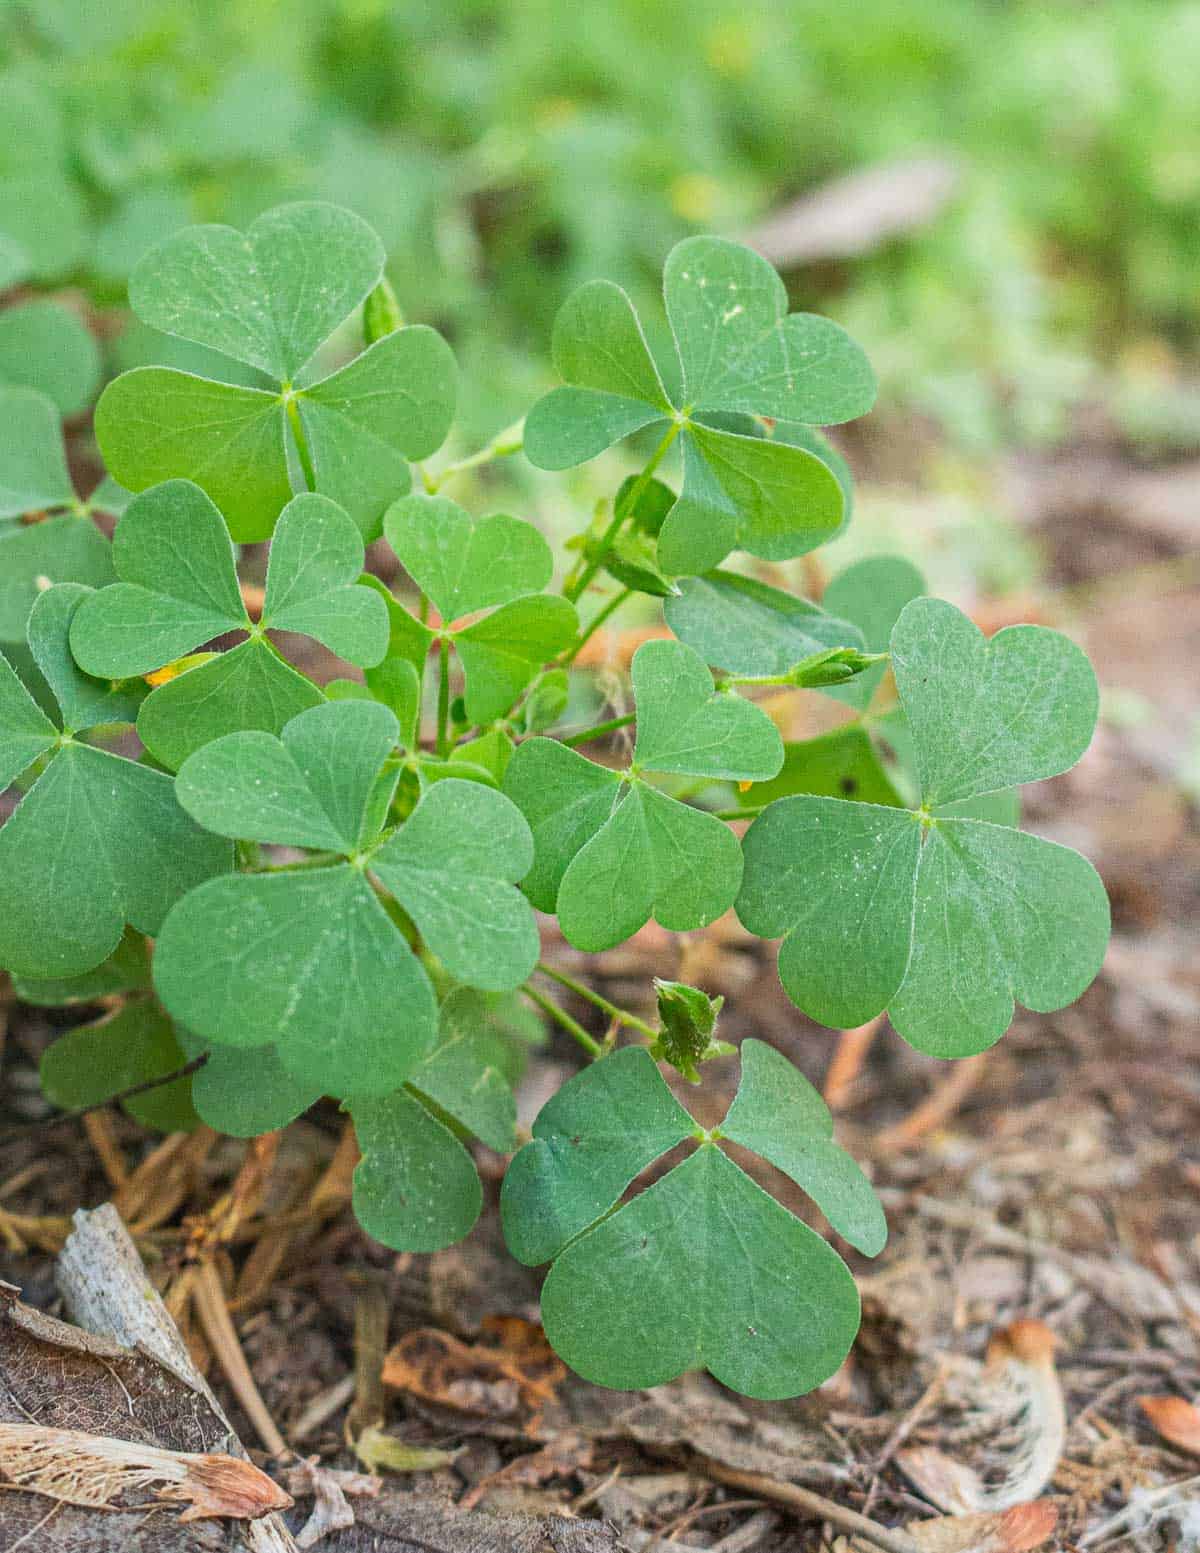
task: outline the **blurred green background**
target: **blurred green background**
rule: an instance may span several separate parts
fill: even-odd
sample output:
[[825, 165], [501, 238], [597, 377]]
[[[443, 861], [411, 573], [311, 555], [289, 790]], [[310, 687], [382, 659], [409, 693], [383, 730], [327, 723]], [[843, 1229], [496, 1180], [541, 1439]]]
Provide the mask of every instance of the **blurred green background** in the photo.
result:
[[1014, 449], [1054, 449], [1097, 422], [1135, 458], [1185, 455], [1200, 446], [1197, 346], [1200, 329], [1200, 4], [1193, 0], [860, 0], [850, 5], [803, 0], [615, 0], [575, 6], [556, 0], [104, 0], [0, 3], [0, 284], [71, 293], [97, 311], [109, 371], [152, 359], [187, 364], [197, 356], [135, 324], [121, 310], [129, 267], [153, 240], [192, 220], [243, 222], [280, 200], [317, 196], [353, 207], [381, 231], [405, 315], [444, 330], [465, 368], [459, 446], [472, 446], [521, 415], [549, 381], [548, 342], [554, 311], [571, 286], [600, 274], [623, 282], [651, 320], [662, 257], [681, 235], [706, 230], [760, 241], [785, 272], [795, 305], [830, 312], [868, 348], [883, 381], [882, 401], [857, 458], [878, 487], [865, 533], [962, 532], [971, 561], [996, 589], [1019, 584], [1025, 565], [1005, 535], [989, 461]]

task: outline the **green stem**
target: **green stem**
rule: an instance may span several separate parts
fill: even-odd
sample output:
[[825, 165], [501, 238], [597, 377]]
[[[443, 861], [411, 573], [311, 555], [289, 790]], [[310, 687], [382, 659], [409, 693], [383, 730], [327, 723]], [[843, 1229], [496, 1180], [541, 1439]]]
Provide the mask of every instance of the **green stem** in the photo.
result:
[[564, 738], [558, 741], [571, 748], [592, 741], [628, 725], [636, 720], [636, 711], [613, 719]]
[[587, 1031], [564, 1010], [534, 987], [527, 984], [521, 989], [531, 1001], [572, 1036], [588, 1053], [594, 1059], [603, 1055], [604, 1049]]
[[584, 646], [606, 620], [629, 599], [633, 592], [632, 588], [626, 588], [612, 596], [596, 614], [579, 636], [569, 651], [560, 661], [559, 667], [567, 668], [573, 663]]
[[637, 1030], [653, 1041], [657, 1039], [659, 1032], [644, 1020], [613, 1003], [583, 983], [544, 962], [539, 962], [536, 969], [541, 973], [604, 1012], [614, 1021]]
[[307, 438], [295, 399], [290, 390], [290, 385], [284, 385], [284, 390], [287, 416], [295, 442], [300, 463], [307, 489], [311, 491], [316, 491], [316, 480], [315, 471]]
[[523, 420], [508, 427], [475, 453], [450, 464], [437, 474], [422, 474], [426, 493], [434, 494], [450, 479], [459, 474], [521, 451], [523, 447]]
[[574, 602], [581, 596], [603, 564], [627, 518], [633, 510], [655, 472], [684, 425], [683, 420], [673, 420], [662, 440], [638, 478], [630, 488], [623, 499], [616, 504], [613, 517], [601, 538], [591, 559], [580, 576], [564, 592], [569, 601]]
[[450, 680], [449, 667], [449, 643], [443, 636], [440, 640], [440, 655], [436, 750], [439, 758], [445, 759], [450, 752], [449, 735]]

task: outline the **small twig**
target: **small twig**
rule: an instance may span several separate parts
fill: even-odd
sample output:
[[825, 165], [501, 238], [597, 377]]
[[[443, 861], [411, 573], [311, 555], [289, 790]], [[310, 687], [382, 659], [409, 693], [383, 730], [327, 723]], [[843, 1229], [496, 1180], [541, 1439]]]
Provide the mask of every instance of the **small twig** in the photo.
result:
[[702, 1456], [703, 1470], [712, 1479], [756, 1496], [785, 1506], [802, 1516], [829, 1522], [850, 1533], [866, 1539], [886, 1553], [919, 1553], [918, 1544], [903, 1532], [894, 1531], [813, 1491], [791, 1483], [781, 1482], [762, 1474], [731, 1468]]
[[846, 1105], [852, 1088], [859, 1076], [885, 1016], [881, 1014], [863, 1025], [841, 1031], [827, 1071], [823, 1089], [823, 1097], [832, 1110], [838, 1110]]
[[25, 1127], [9, 1131], [0, 1136], [0, 1146], [37, 1136], [49, 1129], [81, 1119], [100, 1109], [164, 1086], [194, 1073], [208, 1061], [207, 1051], [176, 1070], [130, 1087], [95, 1103], [42, 1119]]
[[112, 1130], [110, 1118], [101, 1107], [85, 1114], [82, 1121], [90, 1143], [99, 1160], [111, 1187], [116, 1191], [127, 1183], [130, 1173]]
[[923, 1393], [891, 1432], [871, 1466], [872, 1473], [877, 1476], [887, 1464], [940, 1394], [946, 1378], [945, 1356], [941, 1356], [935, 1375]]
[[289, 1454], [289, 1449], [264, 1402], [251, 1373], [230, 1316], [218, 1273], [213, 1262], [205, 1261], [197, 1266], [193, 1287], [193, 1303], [208, 1342], [221, 1366], [234, 1393], [270, 1455], [283, 1458]]

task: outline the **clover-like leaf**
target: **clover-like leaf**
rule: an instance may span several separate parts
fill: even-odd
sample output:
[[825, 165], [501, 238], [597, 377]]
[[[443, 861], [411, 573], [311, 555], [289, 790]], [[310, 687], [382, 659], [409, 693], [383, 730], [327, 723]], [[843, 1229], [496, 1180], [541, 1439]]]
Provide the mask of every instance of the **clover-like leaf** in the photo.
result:
[[112, 554], [120, 582], [91, 596], [72, 626], [72, 651], [88, 672], [112, 676], [144, 674], [161, 669], [211, 639], [234, 630], [248, 633], [248, 641], [162, 684], [147, 700], [138, 730], [147, 748], [165, 765], [176, 768], [194, 750], [228, 732], [257, 728], [276, 734], [291, 717], [322, 699], [314, 686], [283, 661], [263, 633], [272, 629], [306, 633], [355, 663], [379, 662], [388, 648], [388, 610], [376, 591], [358, 585], [363, 560], [362, 539], [343, 511], [326, 498], [307, 494], [293, 499], [281, 517], [271, 549], [263, 614], [258, 626], [251, 621], [241, 596], [232, 545], [219, 512], [198, 485], [175, 479], [134, 499], [117, 525]]
[[[464, 671], [466, 716], [475, 724], [486, 724], [504, 715], [543, 666], [571, 644], [579, 627], [575, 609], [566, 599], [537, 592], [549, 580], [553, 560], [544, 538], [528, 523], [500, 514], [476, 522], [458, 505], [443, 498], [411, 497], [394, 504], [385, 518], [385, 531], [390, 544], [419, 588], [431, 598], [443, 619], [442, 639], [453, 642]], [[421, 672], [433, 634], [409, 616], [408, 640], [397, 649]], [[458, 629], [449, 629], [452, 620], [487, 609], [492, 611]], [[393, 615], [393, 635], [399, 626]]]
[[29, 614], [39, 594], [52, 584], [70, 582], [98, 588], [115, 581], [110, 544], [89, 516], [62, 515], [27, 525], [14, 525], [0, 531], [0, 643], [18, 643], [24, 641]]
[[40, 712], [5, 661], [0, 658], [0, 786], [5, 786], [38, 755], [50, 755], [46, 767], [0, 832], [0, 964], [18, 975], [44, 979], [77, 975], [101, 964], [116, 948], [127, 923], [146, 933], [156, 934], [172, 903], [192, 886], [226, 871], [232, 863], [229, 844], [202, 831], [179, 806], [169, 777], [79, 741], [73, 735], [102, 724], [131, 719], [139, 699], [122, 687], [88, 680], [74, 665], [67, 644], [70, 619], [88, 590], [64, 583], [42, 594], [30, 614], [30, 648], [61, 709], [64, 735]]
[[529, 829], [519, 809], [500, 793], [476, 783], [450, 779], [433, 784], [409, 818], [371, 857], [370, 869], [412, 917], [427, 944], [454, 976], [484, 990], [504, 991], [522, 984], [538, 958], [538, 934], [530, 906], [515, 886], [532, 864], [533, 848]]
[[739, 574], [717, 570], [702, 576], [682, 578], [676, 596], [667, 599], [664, 608], [667, 624], [675, 635], [709, 664], [737, 675], [778, 675], [815, 653], [831, 647], [865, 647], [860, 628], [804, 599]]
[[[881, 1248], [885, 1232], [881, 1211], [858, 1167], [832, 1143], [829, 1113], [804, 1079], [770, 1048], [747, 1041], [740, 1089], [722, 1127], [706, 1134], [674, 1099], [645, 1050], [629, 1048], [595, 1063], [564, 1085], [534, 1123], [533, 1140], [511, 1161], [502, 1192], [503, 1229], [511, 1252], [525, 1263], [554, 1259], [542, 1295], [542, 1320], [553, 1346], [584, 1378], [619, 1388], [651, 1387], [702, 1365], [724, 1382], [752, 1396], [779, 1399], [816, 1386], [841, 1363], [857, 1329], [859, 1309], [853, 1279], [835, 1251], [752, 1182], [717, 1145], [722, 1136], [744, 1144], [788, 1171], [871, 1254]], [[642, 1170], [690, 1136], [701, 1147], [652, 1186], [618, 1208], [621, 1197]], [[592, 1324], [602, 1302], [610, 1302], [617, 1282], [639, 1294], [619, 1332]]]
[[682, 375], [682, 392], [675, 403], [664, 386], [680, 374], [658, 371], [626, 293], [606, 282], [592, 282], [567, 299], [554, 329], [554, 362], [567, 386], [554, 390], [535, 406], [526, 422], [525, 451], [535, 465], [556, 470], [587, 460], [643, 426], [682, 427], [684, 486], [659, 535], [659, 562], [667, 574], [695, 574], [711, 570], [735, 547], [775, 560], [798, 555], [829, 539], [841, 526], [846, 502], [838, 476], [804, 435], [762, 438], [718, 424], [722, 417], [766, 417], [786, 423], [824, 424], [851, 419], [871, 408], [875, 381], [863, 354], [836, 324], [820, 317], [787, 313], [786, 291], [770, 264], [750, 250], [728, 241], [695, 237], [676, 245], [664, 268], [664, 296]]
[[40, 510], [73, 505], [76, 499], [67, 466], [58, 412], [47, 396], [30, 388], [0, 385], [0, 521]]
[[689, 807], [648, 784], [640, 773], [655, 771], [730, 780], [752, 780], [776, 774], [784, 751], [777, 731], [762, 709], [727, 692], [718, 692], [701, 659], [681, 642], [655, 641], [640, 646], [631, 667], [639, 714], [634, 763], [626, 775], [601, 767], [550, 739], [531, 739], [519, 746], [506, 770], [502, 787], [527, 817], [534, 839], [534, 862], [523, 886], [538, 909], [557, 910], [563, 933], [574, 946], [594, 951], [621, 942], [653, 916], [662, 926], [681, 931], [705, 926], [728, 908], [737, 892], [742, 866], [737, 840], [721, 821], [699, 809]]
[[1109, 909], [1102, 883], [1087, 860], [1067, 848], [956, 812], [963, 801], [1067, 769], [1086, 747], [1096, 715], [1096, 684], [1084, 654], [1061, 634], [1031, 625], [1008, 628], [989, 641], [951, 605], [922, 598], [906, 606], [891, 635], [892, 661], [922, 783], [922, 812], [815, 796], [782, 798], [759, 815], [744, 839], [745, 875], [737, 911], [749, 930], [767, 938], [785, 935], [779, 958], [780, 978], [793, 1001], [823, 1023], [854, 1027], [888, 1007], [897, 1031], [918, 1048], [943, 1057], [968, 1055], [992, 1045], [1010, 1024], [1016, 999], [1040, 1013], [1062, 1007], [1081, 994], [1099, 968], [1109, 933]]
[[35, 300], [0, 312], [0, 383], [24, 386], [46, 395], [62, 415], [73, 415], [85, 408], [96, 388], [100, 374], [100, 352], [94, 338], [76, 314], [50, 300]]
[[[247, 1138], [282, 1129], [310, 1108], [326, 1092], [320, 1081], [297, 1080], [283, 1065], [276, 1050], [270, 1046], [244, 1048], [217, 1045], [210, 1048], [205, 1063], [191, 1078], [191, 1102], [201, 1122], [227, 1136]], [[180, 1041], [186, 1051], [198, 1043], [184, 1032]]]
[[340, 503], [366, 539], [376, 536], [386, 505], [409, 487], [408, 459], [425, 457], [441, 444], [453, 416], [457, 387], [453, 355], [438, 334], [420, 325], [390, 332], [341, 369], [314, 384], [297, 381], [318, 348], [375, 287], [382, 271], [383, 252], [376, 235], [358, 217], [333, 205], [303, 203], [280, 207], [258, 218], [245, 234], [218, 225], [186, 228], [152, 250], [135, 269], [130, 285], [131, 305], [144, 322], [242, 361], [275, 381], [274, 390], [232, 385], [168, 368], [140, 367], [110, 383], [96, 409], [96, 435], [117, 478], [133, 491], [179, 476], [193, 478], [221, 508], [235, 540], [267, 539], [290, 493], [288, 425], [297, 439], [300, 461], [318, 492]]

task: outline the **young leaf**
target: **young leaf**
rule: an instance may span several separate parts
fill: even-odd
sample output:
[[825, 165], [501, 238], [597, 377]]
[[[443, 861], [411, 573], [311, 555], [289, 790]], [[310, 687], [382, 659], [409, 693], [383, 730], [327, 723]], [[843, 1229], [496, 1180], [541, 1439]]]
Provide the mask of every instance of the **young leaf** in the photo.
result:
[[500, 514], [475, 521], [460, 505], [446, 498], [414, 495], [392, 504], [384, 518], [385, 537], [421, 591], [428, 595], [447, 626], [464, 615], [510, 603], [524, 596], [541, 592], [552, 578], [553, 558], [547, 541], [530, 523]]
[[369, 868], [412, 917], [425, 941], [454, 977], [485, 990], [505, 991], [521, 984], [536, 965], [540, 944], [532, 912], [515, 885], [530, 869], [534, 849], [529, 829], [518, 808], [508, 798], [477, 783], [445, 779], [430, 788], [407, 821], [371, 857]]
[[664, 607], [667, 624], [675, 635], [711, 665], [741, 675], [777, 675], [814, 653], [830, 647], [866, 647], [859, 627], [803, 599], [747, 577], [719, 569], [702, 576], [683, 578], [678, 585], [678, 595], [667, 600]]
[[[0, 781], [9, 782], [36, 753], [54, 750], [46, 767], [0, 833], [0, 963], [15, 974], [42, 979], [76, 975], [99, 965], [114, 951], [126, 923], [155, 935], [171, 905], [183, 892], [231, 867], [230, 845], [201, 831], [177, 804], [169, 777], [58, 734], [6, 666], [0, 672]], [[86, 590], [63, 584], [41, 595], [30, 616], [30, 642], [35, 660], [55, 692], [68, 734], [130, 715], [133, 703], [118, 689], [86, 680], [73, 665], [67, 646], [69, 619]]]
[[996, 825], [947, 813], [939, 807], [1061, 771], [1078, 759], [1090, 737], [1096, 706], [1095, 681], [1085, 657], [1068, 639], [1041, 627], [1017, 626], [1001, 632], [990, 642], [952, 606], [922, 597], [906, 606], [891, 636], [893, 664], [922, 782], [922, 813], [819, 797], [790, 797], [771, 804], [744, 838], [745, 878], [737, 909], [745, 926], [764, 937], [787, 935], [780, 952], [779, 974], [790, 997], [815, 1018], [835, 1026], [857, 1026], [887, 1007], [900, 1034], [920, 1049], [946, 1058], [984, 1050], [1005, 1032], [1017, 998], [1043, 1013], [1073, 1001], [1098, 971], [1110, 931], [1107, 897], [1092, 866], [1071, 850]]
[[658, 372], [626, 295], [606, 283], [592, 283], [567, 300], [555, 328], [555, 363], [567, 384], [536, 404], [526, 421], [525, 450], [539, 467], [556, 469], [587, 460], [634, 431], [668, 418], [683, 428], [683, 488], [659, 535], [659, 563], [668, 575], [708, 572], [736, 546], [774, 560], [799, 555], [828, 539], [840, 527], [846, 502], [837, 476], [804, 434], [765, 440], [715, 423], [732, 415], [821, 424], [850, 419], [869, 409], [874, 397], [874, 378], [863, 354], [834, 323], [808, 315], [787, 315], [784, 285], [764, 259], [741, 246], [709, 237], [681, 242], [669, 255], [664, 272], [664, 295], [683, 377], [682, 393], [674, 403], [662, 385], [679, 374]]
[[0, 382], [27, 387], [47, 395], [61, 415], [73, 415], [84, 409], [95, 391], [100, 375], [100, 352], [94, 338], [75, 313], [49, 300], [35, 300], [0, 312]]
[[[659, 1384], [700, 1365], [746, 1394], [775, 1399], [819, 1384], [841, 1363], [858, 1326], [858, 1300], [852, 1277], [832, 1248], [764, 1193], [716, 1145], [715, 1138], [735, 1135], [800, 1178], [863, 1244], [879, 1249], [883, 1219], [858, 1168], [832, 1144], [828, 1112], [803, 1079], [771, 1049], [749, 1041], [744, 1049], [742, 1085], [722, 1129], [705, 1136], [676, 1102], [645, 1049], [629, 1048], [593, 1064], [562, 1086], [534, 1123], [533, 1140], [513, 1158], [500, 1199], [506, 1240], [513, 1254], [527, 1263], [556, 1259], [543, 1288], [542, 1316], [550, 1341], [573, 1368], [599, 1384], [630, 1388]], [[689, 1136], [702, 1138], [699, 1150], [621, 1208], [620, 1198], [641, 1171]], [[622, 1300], [623, 1323], [596, 1323], [601, 1306], [610, 1308], [618, 1286], [637, 1289], [637, 1301]]]
[[58, 412], [50, 400], [33, 389], [0, 385], [0, 521], [43, 509], [70, 506], [75, 502], [75, 494], [67, 468]]
[[466, 679], [466, 714], [473, 723], [487, 724], [505, 713], [543, 665], [571, 646], [579, 626], [575, 608], [562, 597], [540, 594], [514, 600], [454, 634], [454, 641]]

